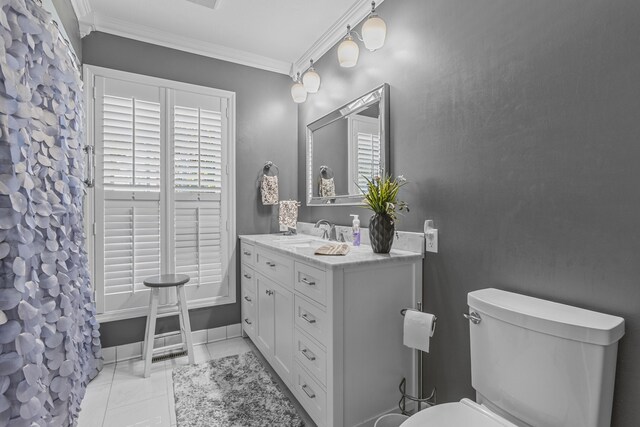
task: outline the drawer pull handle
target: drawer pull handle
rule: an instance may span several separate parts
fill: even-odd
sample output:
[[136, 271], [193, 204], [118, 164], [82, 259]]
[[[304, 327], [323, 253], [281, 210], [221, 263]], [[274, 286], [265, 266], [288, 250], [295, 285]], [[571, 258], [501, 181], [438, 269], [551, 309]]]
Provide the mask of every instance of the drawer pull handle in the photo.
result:
[[306, 284], [310, 286], [312, 286], [316, 285], [316, 282], [314, 281], [310, 281], [306, 278], [302, 278], [301, 281], [301, 282]]
[[274, 294], [274, 291], [272, 290], [267, 289], [266, 292], [266, 294], [270, 296]]
[[247, 318], [244, 319], [245, 323], [248, 323], [246, 324], [250, 325], [253, 323]]
[[268, 261], [267, 260], [266, 265], [270, 267], [274, 267], [277, 265], [273, 262]]
[[244, 299], [248, 302], [252, 302], [252, 299], [250, 297], [246, 296], [244, 296]]
[[316, 359], [315, 355], [305, 348], [301, 352], [307, 359], [311, 361], [315, 361]]
[[305, 321], [311, 324], [316, 323], [316, 320], [309, 317], [307, 313], [303, 313], [301, 316]]
[[315, 393], [312, 392], [314, 391], [308, 391], [311, 390], [306, 384], [303, 384], [301, 387], [304, 392], [306, 393], [309, 398], [313, 399], [316, 397]]
[[245, 273], [245, 274], [242, 275], [247, 279], [251, 279], [253, 277], [250, 275]]
[[251, 254], [252, 253], [248, 251], [245, 251], [242, 253], [246, 256], [250, 256]]

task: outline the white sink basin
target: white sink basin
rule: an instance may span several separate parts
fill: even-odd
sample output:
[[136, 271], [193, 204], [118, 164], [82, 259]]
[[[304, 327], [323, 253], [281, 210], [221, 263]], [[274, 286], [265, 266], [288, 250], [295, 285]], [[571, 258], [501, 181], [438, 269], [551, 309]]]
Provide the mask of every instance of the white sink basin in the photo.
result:
[[302, 248], [306, 247], [310, 247], [312, 244], [317, 242], [317, 240], [311, 238], [294, 236], [281, 236], [283, 237], [278, 237], [274, 239], [274, 243], [284, 246]]

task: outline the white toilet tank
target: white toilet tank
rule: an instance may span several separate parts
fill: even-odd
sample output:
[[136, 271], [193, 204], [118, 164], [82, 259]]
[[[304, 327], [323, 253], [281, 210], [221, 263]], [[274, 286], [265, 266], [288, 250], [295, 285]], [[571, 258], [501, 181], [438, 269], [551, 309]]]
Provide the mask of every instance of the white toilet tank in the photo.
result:
[[610, 427], [618, 340], [624, 335], [624, 319], [600, 313], [496, 289], [483, 289], [467, 294], [471, 315], [474, 311], [480, 318], [479, 323], [470, 322], [470, 335], [472, 382], [478, 401], [516, 424], [540, 427]]

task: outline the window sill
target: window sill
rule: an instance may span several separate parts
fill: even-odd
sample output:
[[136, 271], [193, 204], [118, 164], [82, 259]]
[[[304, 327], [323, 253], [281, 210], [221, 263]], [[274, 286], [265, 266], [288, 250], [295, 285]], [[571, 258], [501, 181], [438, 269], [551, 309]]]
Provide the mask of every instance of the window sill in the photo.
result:
[[[149, 310], [147, 306], [142, 308], [130, 309], [97, 314], [97, 318], [98, 322], [103, 323], [121, 320], [124, 320], [147, 316]], [[210, 307], [236, 303], [236, 299], [235, 296], [224, 296], [188, 302], [188, 310], [194, 309]], [[173, 316], [178, 316], [178, 309], [176, 305], [165, 305], [158, 308], [158, 318]]]

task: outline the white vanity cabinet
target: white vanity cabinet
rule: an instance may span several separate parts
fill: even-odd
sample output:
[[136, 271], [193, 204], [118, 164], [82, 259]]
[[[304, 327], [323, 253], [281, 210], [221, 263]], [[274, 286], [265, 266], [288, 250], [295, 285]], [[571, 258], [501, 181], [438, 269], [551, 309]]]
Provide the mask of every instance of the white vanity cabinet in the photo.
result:
[[293, 344], [292, 340], [293, 328], [293, 292], [259, 274], [257, 276], [258, 306], [256, 344], [265, 356], [269, 357], [273, 367], [283, 380], [288, 383], [291, 381], [293, 364]]
[[319, 427], [346, 427], [372, 425], [377, 417], [396, 408], [400, 397], [398, 386], [403, 377], [407, 378], [410, 390], [414, 388], [415, 354], [402, 344], [402, 317], [399, 311], [406, 307], [414, 307], [421, 294], [422, 254], [398, 251], [391, 255], [374, 255], [369, 248], [356, 248], [346, 257], [316, 257], [311, 248], [288, 248], [273, 243], [274, 235], [241, 236], [242, 322], [244, 331], [287, 385]]

